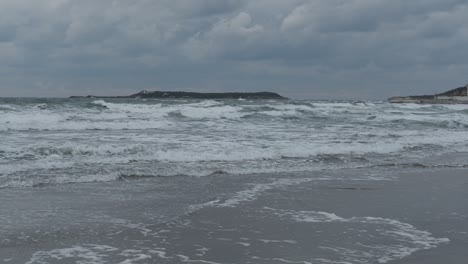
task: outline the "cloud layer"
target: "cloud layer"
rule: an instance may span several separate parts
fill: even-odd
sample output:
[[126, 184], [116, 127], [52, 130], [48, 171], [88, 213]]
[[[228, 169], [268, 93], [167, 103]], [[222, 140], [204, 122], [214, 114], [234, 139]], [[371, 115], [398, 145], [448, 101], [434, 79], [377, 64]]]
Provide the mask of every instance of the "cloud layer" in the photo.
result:
[[127, 94], [143, 89], [218, 91], [235, 90], [239, 91], [268, 90], [299, 98], [380, 98], [398, 94], [430, 93], [459, 86], [467, 83], [468, 57], [468, 3], [463, 0], [316, 0], [139, 0], [135, 1], [119, 0], [0, 0], [0, 96], [67, 96], [73, 94]]

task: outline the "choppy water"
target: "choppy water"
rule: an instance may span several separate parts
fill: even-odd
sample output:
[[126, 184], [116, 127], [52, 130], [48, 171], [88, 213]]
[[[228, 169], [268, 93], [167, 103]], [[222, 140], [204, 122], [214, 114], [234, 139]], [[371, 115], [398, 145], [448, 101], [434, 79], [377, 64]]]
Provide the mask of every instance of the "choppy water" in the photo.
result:
[[0, 187], [19, 187], [80, 182], [111, 181], [123, 178], [184, 175], [189, 176], [203, 176], [222, 173], [237, 174], [308, 171], [330, 168], [392, 166], [467, 166], [463, 161], [431, 161], [426, 158], [444, 153], [468, 151], [468, 107], [463, 105], [426, 105], [404, 104], [392, 105], [385, 102], [279, 101], [203, 100], [75, 99], [0, 99]]
[[[468, 107], [460, 105], [389, 104], [384, 102], [197, 100], [79, 99], [0, 99], [0, 262], [37, 264], [70, 263], [284, 263], [387, 263], [406, 258], [415, 252], [434, 249], [442, 245], [466, 248], [466, 201], [464, 177], [468, 147]], [[448, 222], [450, 231], [442, 231]], [[454, 182], [445, 182], [449, 175]]]

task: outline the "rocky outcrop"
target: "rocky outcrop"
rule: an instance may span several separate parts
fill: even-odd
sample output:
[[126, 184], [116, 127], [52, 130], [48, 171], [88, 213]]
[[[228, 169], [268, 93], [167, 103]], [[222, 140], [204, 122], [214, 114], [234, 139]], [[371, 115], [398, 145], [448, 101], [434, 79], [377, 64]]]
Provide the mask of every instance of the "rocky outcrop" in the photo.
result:
[[460, 87], [445, 92], [433, 95], [410, 96], [402, 97], [392, 97], [387, 100], [391, 103], [405, 103], [438, 104], [468, 104], [468, 85]]
[[90, 96], [92, 95], [84, 96], [72, 96], [69, 98], [147, 98], [170, 99], [288, 99], [278, 94], [271, 92], [254, 92], [250, 93], [246, 92], [245, 93], [241, 92], [215, 93], [208, 93], [186, 92], [179, 92], [157, 91], [148, 91], [144, 90], [140, 92], [132, 95], [126, 96]]
[[453, 89], [449, 91], [435, 95], [438, 96], [468, 96], [467, 92], [468, 88], [468, 85], [466, 85], [466, 86]]

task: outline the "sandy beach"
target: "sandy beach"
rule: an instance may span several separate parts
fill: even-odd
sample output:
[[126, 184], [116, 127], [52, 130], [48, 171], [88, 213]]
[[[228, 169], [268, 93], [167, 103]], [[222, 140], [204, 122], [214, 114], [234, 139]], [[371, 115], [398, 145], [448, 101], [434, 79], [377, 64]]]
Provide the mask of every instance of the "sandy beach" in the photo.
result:
[[1, 221], [0, 260], [5, 263], [268, 263], [463, 263], [468, 257], [466, 249], [468, 242], [468, 177], [468, 169], [397, 169], [379, 168], [312, 172], [291, 174], [264, 174], [239, 176], [217, 175], [202, 178], [188, 177], [137, 179], [114, 182], [52, 186], [2, 190], [0, 210]]

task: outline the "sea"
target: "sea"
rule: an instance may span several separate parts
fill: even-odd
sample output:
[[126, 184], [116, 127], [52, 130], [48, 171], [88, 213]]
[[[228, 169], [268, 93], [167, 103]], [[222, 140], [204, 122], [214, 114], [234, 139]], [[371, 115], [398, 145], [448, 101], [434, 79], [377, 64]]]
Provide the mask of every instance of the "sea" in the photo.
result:
[[[417, 252], [436, 248], [450, 242], [449, 238], [432, 232], [395, 212], [375, 212], [343, 206], [347, 198], [340, 193], [355, 192], [364, 193], [383, 188], [400, 176], [394, 171], [427, 171], [447, 168], [456, 169], [468, 167], [466, 156], [468, 149], [468, 107], [464, 105], [391, 104], [384, 101], [270, 100], [116, 99], [104, 98], [61, 99], [50, 98], [0, 98], [0, 242], [0, 263], [123, 263], [312, 263], [324, 264], [385, 263], [403, 259]], [[339, 195], [329, 195], [334, 190]]]

